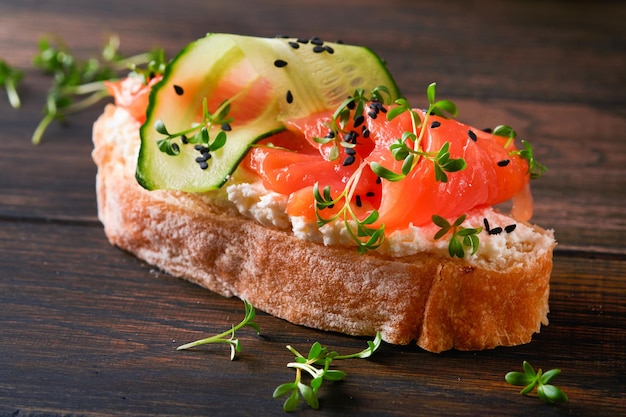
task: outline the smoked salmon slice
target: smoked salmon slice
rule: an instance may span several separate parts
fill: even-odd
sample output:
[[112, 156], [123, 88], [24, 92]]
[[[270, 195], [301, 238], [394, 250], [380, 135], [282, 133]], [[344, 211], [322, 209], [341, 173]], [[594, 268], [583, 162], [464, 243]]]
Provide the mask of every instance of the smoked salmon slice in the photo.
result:
[[[350, 122], [343, 131], [355, 139], [353, 149], [340, 146], [336, 159], [329, 158], [332, 142], [320, 143], [318, 139], [328, 135], [332, 112], [314, 114], [308, 118], [287, 123], [291, 133], [291, 140], [281, 142], [281, 148], [266, 148], [262, 143], [250, 152], [246, 164], [262, 178], [269, 189], [292, 196], [287, 210], [290, 215], [315, 219], [315, 201], [312, 190], [315, 183], [321, 188], [329, 185], [333, 197], [340, 193], [358, 169], [359, 178], [349, 203], [358, 208], [364, 218], [374, 209], [379, 212], [378, 225], [384, 224], [387, 231], [406, 228], [410, 225], [421, 226], [431, 223], [433, 215], [454, 219], [474, 208], [499, 204], [519, 195], [526, 195], [529, 181], [528, 162], [517, 154], [513, 143], [507, 138], [477, 129], [453, 119], [430, 115], [425, 122], [421, 148], [427, 154], [435, 154], [447, 142], [451, 158], [464, 158], [467, 168], [457, 172], [448, 173], [446, 182], [436, 181], [433, 162], [423, 156], [404, 180], [394, 181], [378, 178], [369, 166], [375, 162], [394, 172], [400, 172], [403, 162], [394, 158], [390, 148], [404, 133], [412, 130], [411, 119], [407, 113], [388, 121], [383, 115]], [[423, 121], [425, 116], [423, 111], [417, 111]], [[529, 216], [529, 210], [525, 210], [524, 216]], [[347, 157], [352, 163], [345, 164]]]

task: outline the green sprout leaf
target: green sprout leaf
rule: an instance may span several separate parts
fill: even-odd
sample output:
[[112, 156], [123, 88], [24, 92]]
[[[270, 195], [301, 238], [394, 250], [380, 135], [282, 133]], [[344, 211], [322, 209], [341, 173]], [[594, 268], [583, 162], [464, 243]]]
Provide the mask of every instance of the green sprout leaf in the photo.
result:
[[[34, 131], [32, 138], [33, 145], [40, 143], [47, 128], [54, 120], [63, 121], [69, 115], [83, 110], [97, 103], [109, 95], [105, 85], [105, 81], [116, 81], [120, 79], [121, 74], [124, 70], [126, 75], [142, 77], [145, 84], [153, 77], [162, 74], [165, 67], [165, 60], [163, 50], [159, 49], [146, 53], [125, 57], [119, 53], [119, 37], [113, 36], [108, 39], [99, 56], [84, 60], [77, 59], [61, 40], [58, 45], [53, 45], [47, 38], [42, 38], [39, 42], [39, 51], [33, 60], [33, 65], [52, 78], [53, 82], [48, 92], [44, 109], [44, 116]], [[164, 147], [166, 152], [171, 152], [173, 147]], [[148, 67], [142, 70], [138, 67], [144, 65]]]
[[445, 143], [439, 151], [432, 153], [425, 152], [420, 145], [426, 131], [425, 125], [432, 114], [442, 117], [455, 117], [459, 114], [456, 105], [448, 100], [436, 100], [436, 83], [431, 83], [426, 90], [429, 106], [422, 121], [419, 115], [410, 105], [406, 99], [402, 98], [395, 101], [396, 106], [388, 111], [386, 118], [390, 121], [406, 112], [410, 115], [412, 124], [412, 131], [404, 132], [401, 138], [390, 146], [390, 151], [396, 160], [403, 161], [400, 175], [388, 169], [383, 169], [378, 165], [373, 169], [380, 177], [389, 181], [401, 181], [413, 171], [422, 158], [426, 158], [434, 164], [434, 174], [437, 182], [448, 182], [447, 173], [457, 172], [466, 168], [466, 161], [462, 158], [450, 158], [449, 143]]
[[[230, 100], [224, 100], [212, 114], [208, 109], [206, 97], [202, 102], [203, 118], [201, 122], [193, 124], [190, 128], [173, 133], [168, 130], [161, 119], [156, 121], [154, 127], [155, 131], [165, 136], [157, 141], [159, 150], [171, 156], [175, 156], [180, 154], [180, 146], [191, 144], [204, 144], [207, 148], [202, 148], [197, 151], [202, 152], [214, 152], [224, 147], [227, 141], [227, 133], [222, 129], [225, 124], [230, 128], [229, 124], [234, 119], [227, 117], [230, 106]], [[216, 126], [220, 126], [222, 130], [219, 130], [213, 139], [211, 139], [211, 129]]]
[[395, 182], [400, 181], [407, 176], [403, 174], [398, 174], [384, 167], [376, 162], [371, 162], [370, 166], [372, 170], [376, 175], [389, 181]]
[[479, 241], [478, 234], [482, 231], [482, 227], [476, 228], [467, 228], [461, 226], [467, 216], [464, 214], [460, 216], [451, 224], [444, 218], [438, 215], [433, 215], [431, 219], [440, 229], [434, 236], [434, 240], [438, 240], [449, 234], [451, 234], [448, 246], [449, 255], [452, 257], [464, 258], [466, 248], [471, 249], [471, 255], [475, 254], [479, 247]]
[[537, 372], [527, 361], [523, 361], [523, 372], [512, 371], [505, 375], [505, 381], [512, 385], [525, 387], [520, 392], [521, 395], [528, 395], [533, 392], [536, 387], [538, 397], [543, 401], [549, 403], [565, 402], [568, 401], [567, 395], [559, 388], [553, 385], [547, 384], [562, 371], [558, 369], [553, 369], [543, 373], [540, 368]]
[[537, 179], [548, 169], [540, 163], [535, 159], [533, 149], [529, 142], [522, 140], [521, 142], [524, 148], [520, 150], [509, 153], [512, 155], [518, 154], [522, 158], [528, 160], [528, 172], [532, 180], [533, 179]]
[[234, 360], [239, 352], [241, 352], [241, 345], [239, 341], [235, 336], [235, 332], [246, 326], [253, 328], [257, 334], [260, 334], [260, 328], [254, 320], [256, 315], [256, 312], [253, 306], [246, 300], [242, 300], [244, 304], [245, 312], [244, 318], [240, 323], [228, 330], [219, 334], [198, 340], [179, 346], [176, 350], [183, 350], [207, 344], [222, 343], [229, 344], [231, 352], [230, 359]]
[[[320, 408], [318, 393], [324, 381], [338, 381], [344, 379], [347, 374], [343, 371], [330, 368], [332, 361], [359, 358], [368, 358], [380, 347], [382, 340], [381, 334], [377, 333], [373, 341], [368, 341], [368, 347], [361, 351], [346, 355], [340, 355], [334, 351], [330, 351], [318, 342], [312, 344], [306, 357], [291, 346], [286, 347], [295, 357], [294, 362], [287, 363], [287, 367], [295, 369], [295, 381], [279, 385], [273, 392], [273, 398], [287, 397], [283, 404], [283, 410], [289, 412], [295, 411], [302, 400], [311, 408], [316, 409]], [[311, 378], [308, 384], [303, 381], [304, 374]]]
[[170, 136], [170, 135], [165, 126], [164, 122], [160, 119], [158, 119], [155, 123], [154, 125], [154, 129], [159, 133], [163, 135]]
[[[538, 179], [547, 169], [547, 167], [540, 163], [535, 159], [533, 149], [529, 142], [522, 140], [521, 141], [523, 149], [508, 152], [510, 156], [517, 155], [528, 161], [528, 172], [531, 179]], [[517, 136], [517, 134], [515, 130], [509, 126], [505, 125], [500, 125], [493, 129], [493, 134], [496, 135], [508, 138], [507, 142], [505, 145], [505, 149], [511, 146]]]
[[0, 59], [0, 87], [4, 86], [11, 106], [16, 109], [21, 108], [21, 101], [17, 89], [18, 85], [23, 77], [23, 73], [9, 65], [6, 61]]

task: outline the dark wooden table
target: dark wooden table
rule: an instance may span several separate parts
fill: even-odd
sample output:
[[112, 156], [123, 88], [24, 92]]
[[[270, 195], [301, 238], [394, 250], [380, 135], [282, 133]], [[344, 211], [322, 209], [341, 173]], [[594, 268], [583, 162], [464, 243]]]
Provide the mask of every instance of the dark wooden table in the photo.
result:
[[[24, 107], [16, 112], [0, 92], [0, 416], [193, 415], [282, 415], [282, 401], [271, 399], [275, 386], [293, 379], [287, 343], [306, 351], [315, 340], [345, 353], [363, 349], [366, 340], [300, 328], [259, 312], [262, 338], [247, 330], [238, 333], [244, 348], [238, 360], [231, 362], [225, 345], [181, 352], [175, 346], [223, 330], [240, 321], [244, 308], [238, 299], [225, 299], [158, 271], [108, 244], [97, 218], [94, 187], [95, 168], [91, 160], [91, 126], [102, 106], [73, 116], [66, 125], [52, 124], [40, 146], [32, 146], [29, 138], [40, 118], [49, 81], [30, 66], [41, 35], [59, 35], [83, 58], [96, 53], [110, 33], [121, 35], [123, 52], [130, 55], [161, 45], [170, 55], [208, 31], [267, 36], [279, 34], [321, 37], [369, 46], [382, 55], [411, 103], [422, 103], [427, 83], [438, 81], [438, 95], [453, 99], [460, 106], [462, 120], [481, 127], [507, 123], [532, 142], [549, 172], [534, 184], [537, 223], [555, 230], [558, 238], [552, 282], [550, 323], [529, 345], [478, 352], [427, 353], [413, 346], [383, 345], [371, 360], [346, 361], [339, 367], [349, 373], [344, 382], [325, 385], [320, 392], [321, 410], [299, 409], [301, 415], [537, 415], [626, 415], [626, 94], [626, 8], [621, 2], [509, 1], [474, 2], [360, 1], [258, 1], [142, 0], [82, 1], [0, 0], [0, 56], [26, 73], [20, 90]], [[552, 407], [534, 397], [523, 397], [503, 380], [506, 371], [519, 370], [524, 359], [538, 367], [563, 369], [554, 382], [569, 394], [570, 402]]]

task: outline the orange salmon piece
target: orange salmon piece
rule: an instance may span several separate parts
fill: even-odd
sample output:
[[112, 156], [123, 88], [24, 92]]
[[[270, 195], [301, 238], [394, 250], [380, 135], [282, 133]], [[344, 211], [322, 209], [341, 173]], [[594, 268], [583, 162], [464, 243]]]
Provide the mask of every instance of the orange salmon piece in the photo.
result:
[[[411, 224], [421, 226], [431, 222], [432, 215], [436, 214], [452, 220], [473, 208], [493, 205], [509, 200], [522, 191], [529, 182], [528, 164], [523, 158], [509, 154], [515, 147], [504, 148], [508, 139], [479, 130], [460, 122], [431, 115], [427, 120], [426, 130], [421, 144], [424, 151], [435, 154], [447, 141], [450, 145], [451, 158], [464, 158], [468, 166], [464, 170], [447, 174], [449, 182], [436, 182], [433, 163], [425, 158], [421, 158], [414, 170], [404, 179], [398, 182], [383, 181], [382, 201], [379, 210], [379, 222], [385, 224], [388, 230], [404, 228]], [[382, 161], [384, 167], [400, 173], [402, 162], [393, 160], [389, 151], [390, 141], [388, 132], [411, 130], [410, 117], [403, 117], [398, 119], [398, 125], [387, 130], [387, 125], [397, 121], [370, 120], [372, 131], [386, 138], [377, 142], [377, 147], [367, 159]]]

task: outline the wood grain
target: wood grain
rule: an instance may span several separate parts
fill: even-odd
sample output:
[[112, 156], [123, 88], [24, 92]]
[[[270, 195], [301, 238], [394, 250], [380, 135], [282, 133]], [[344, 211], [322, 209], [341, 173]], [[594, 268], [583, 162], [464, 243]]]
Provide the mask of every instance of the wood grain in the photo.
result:
[[[5, 365], [0, 390], [0, 403], [19, 408], [45, 409], [51, 403], [58, 407], [54, 412], [118, 414], [201, 415], [229, 408], [234, 390], [251, 401], [239, 401], [235, 415], [253, 415], [258, 406], [277, 411], [281, 401], [271, 399], [272, 388], [294, 377], [284, 365], [291, 360], [286, 343], [306, 351], [314, 339], [346, 352], [362, 350], [365, 340], [300, 328], [259, 312], [258, 321], [264, 333], [260, 338], [251, 331], [240, 332], [244, 350], [238, 361], [229, 362], [227, 347], [215, 346], [182, 352], [173, 350], [180, 344], [227, 329], [243, 316], [241, 301], [225, 299], [151, 269], [134, 258], [109, 246], [98, 229], [92, 225], [40, 224], [7, 224], [0, 232], [1, 261], [3, 272], [15, 279], [0, 281], [0, 303], [3, 307], [3, 336], [0, 353]], [[467, 408], [488, 415], [498, 409], [507, 409], [507, 415], [525, 415], [529, 407], [539, 415], [551, 415], [554, 409], [514, 395], [516, 389], [503, 384], [503, 373], [521, 367], [521, 361], [564, 369], [557, 382], [574, 398], [559, 409], [579, 416], [592, 409], [609, 412], [615, 406], [624, 383], [626, 307], [625, 261], [610, 258], [556, 257], [552, 286], [550, 322], [530, 345], [482, 352], [448, 352], [436, 356], [411, 346], [385, 346], [371, 360], [341, 364], [350, 377], [339, 385], [345, 396], [323, 395], [322, 402], [329, 413], [365, 411], [364, 415], [401, 415], [417, 406], [433, 413], [444, 404], [448, 415], [463, 415]], [[388, 410], [390, 401], [397, 401], [396, 410]]]
[[[226, 346], [214, 346], [179, 352], [177, 345], [227, 329], [241, 319], [244, 307], [238, 299], [226, 299], [162, 273], [108, 244], [97, 220], [91, 147], [91, 126], [101, 109], [95, 108], [50, 127], [41, 146], [32, 146], [29, 139], [40, 118], [49, 81], [30, 66], [40, 36], [58, 34], [83, 58], [95, 53], [109, 33], [120, 34], [124, 53], [137, 53], [159, 45], [171, 55], [208, 31], [261, 35], [319, 36], [369, 46], [384, 57], [406, 96], [418, 106], [423, 104], [425, 85], [437, 80], [439, 96], [453, 99], [461, 109], [460, 119], [483, 128], [508, 123], [533, 144], [539, 160], [550, 168], [533, 186], [536, 205], [534, 221], [555, 230], [558, 240], [550, 298], [550, 323], [529, 345], [478, 352], [427, 353], [413, 346], [383, 346], [372, 359], [341, 362], [349, 377], [321, 389], [321, 410], [299, 409], [297, 415], [405, 416], [410, 415], [612, 416], [626, 414], [626, 350], [626, 57], [626, 10], [620, 2], [484, 1], [467, 2], [454, 0], [443, 3], [403, 1], [265, 1], [70, 1], [0, 0], [0, 57], [24, 70], [26, 75], [20, 91], [24, 108], [15, 112], [0, 92], [0, 416], [67, 416], [282, 415], [281, 402], [270, 397], [275, 386], [293, 379], [287, 343], [305, 352], [314, 340], [345, 353], [362, 350], [367, 340], [298, 327], [260, 312], [261, 337], [247, 328], [239, 334], [244, 348], [238, 360], [230, 362]], [[569, 394], [569, 403], [552, 406], [521, 396], [503, 381], [505, 372], [521, 369], [523, 359], [538, 367], [563, 369], [554, 382]]]

